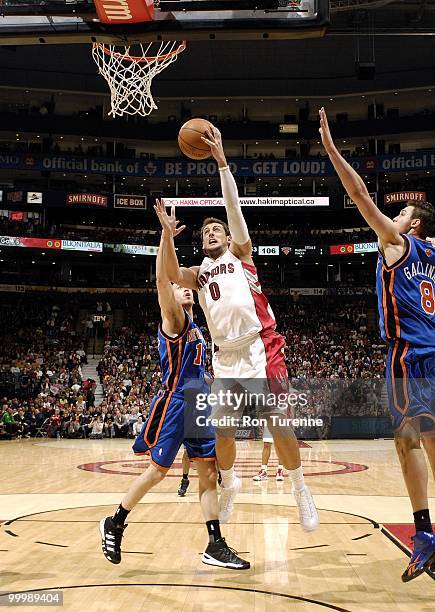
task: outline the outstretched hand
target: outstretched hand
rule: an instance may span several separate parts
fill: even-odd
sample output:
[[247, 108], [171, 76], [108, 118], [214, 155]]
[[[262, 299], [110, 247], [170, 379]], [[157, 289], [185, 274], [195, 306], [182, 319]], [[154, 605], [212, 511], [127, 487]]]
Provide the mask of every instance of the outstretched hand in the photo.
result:
[[186, 225], [184, 225], [177, 227], [180, 222], [176, 219], [175, 212], [175, 206], [171, 206], [171, 212], [172, 213], [168, 214], [165, 206], [160, 200], [156, 199], [156, 205], [154, 205], [154, 209], [158, 217], [161, 224], [163, 230], [169, 232], [174, 237], [178, 236], [186, 227]]
[[325, 109], [322, 107], [319, 111], [320, 121], [320, 125], [319, 132], [321, 136], [322, 142], [327, 152], [335, 146], [332, 138]]
[[205, 135], [200, 138], [210, 147], [212, 155], [218, 163], [220, 162], [226, 165], [226, 161], [225, 154], [223, 148], [222, 139], [220, 131], [215, 126], [211, 126], [211, 127], [204, 131]]

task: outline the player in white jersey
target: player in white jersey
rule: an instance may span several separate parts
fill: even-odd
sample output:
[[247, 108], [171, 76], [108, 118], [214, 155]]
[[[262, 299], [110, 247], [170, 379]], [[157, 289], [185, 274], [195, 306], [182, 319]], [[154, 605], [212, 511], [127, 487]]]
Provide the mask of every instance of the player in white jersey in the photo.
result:
[[[166, 267], [169, 278], [180, 285], [197, 290], [212, 338], [218, 349], [213, 356], [214, 381], [211, 393], [229, 389], [229, 380], [241, 383], [244, 389], [253, 388], [255, 393], [267, 391], [277, 394], [279, 390], [288, 390], [288, 376], [283, 353], [285, 339], [275, 331], [276, 321], [267, 299], [263, 293], [252, 257], [252, 246], [245, 220], [241, 210], [236, 183], [227, 164], [219, 130], [207, 131], [205, 140], [218, 164], [228, 224], [216, 218], [206, 218], [202, 227], [203, 250], [207, 254], [201, 265], [189, 268], [179, 267], [174, 247], [171, 253], [166, 251]], [[271, 426], [269, 410], [267, 423], [272, 434], [279, 459], [289, 473], [302, 527], [309, 532], [318, 526], [318, 516], [311, 493], [304, 480], [298, 443], [291, 428]], [[234, 464], [236, 456], [235, 427], [219, 425], [216, 429], [216, 452], [222, 478], [222, 488], [220, 500], [220, 521], [227, 522], [231, 514], [235, 497], [241, 488], [241, 480], [234, 474]], [[163, 205], [157, 204], [156, 211], [162, 224], [176, 228], [177, 224], [174, 208], [169, 216]], [[219, 405], [217, 417], [231, 415], [234, 405]]]

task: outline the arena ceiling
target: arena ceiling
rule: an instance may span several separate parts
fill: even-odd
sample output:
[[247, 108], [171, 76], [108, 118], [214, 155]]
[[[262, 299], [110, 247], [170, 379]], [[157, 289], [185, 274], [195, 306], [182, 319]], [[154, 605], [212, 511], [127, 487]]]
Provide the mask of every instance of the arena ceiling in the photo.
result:
[[[435, 0], [409, 0], [392, 2], [388, 0], [334, 0], [330, 31], [325, 38], [281, 41], [192, 41], [187, 51], [153, 82], [156, 96], [173, 98], [198, 97], [248, 97], [287, 96], [310, 97], [405, 89], [435, 85]], [[102, 93], [106, 91], [106, 83], [97, 73], [87, 45], [43, 46], [4, 46], [0, 55], [0, 86], [45, 89], [52, 91], [81, 91]], [[355, 64], [358, 57], [361, 62], [374, 62], [377, 69], [373, 80], [357, 80]]]

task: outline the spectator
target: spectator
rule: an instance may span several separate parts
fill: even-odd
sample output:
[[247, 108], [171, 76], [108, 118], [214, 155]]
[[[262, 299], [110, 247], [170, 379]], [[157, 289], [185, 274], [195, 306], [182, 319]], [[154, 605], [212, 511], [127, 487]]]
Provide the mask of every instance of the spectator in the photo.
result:
[[115, 436], [115, 431], [113, 421], [111, 415], [108, 415], [104, 422], [103, 430], [104, 432], [104, 436], [107, 438], [114, 438]]
[[60, 438], [61, 437], [60, 433], [61, 431], [62, 417], [60, 413], [60, 409], [56, 408], [53, 413], [50, 417], [48, 435], [50, 437], [56, 437]]
[[125, 413], [124, 415], [119, 409], [116, 409], [115, 414], [114, 421], [115, 437], [126, 437], [128, 433], [128, 424]]
[[18, 425], [13, 416], [13, 409], [6, 404], [3, 407], [3, 413], [1, 419], [5, 431], [9, 436], [14, 437], [17, 435]]
[[103, 430], [104, 426], [100, 416], [94, 416], [88, 426], [90, 428], [91, 432], [89, 436], [92, 439], [97, 439], [95, 438], [101, 439], [103, 436]]
[[140, 415], [137, 420], [133, 423], [133, 427], [132, 432], [134, 437], [136, 437], [140, 434], [142, 429], [143, 423], [144, 422], [142, 416]]

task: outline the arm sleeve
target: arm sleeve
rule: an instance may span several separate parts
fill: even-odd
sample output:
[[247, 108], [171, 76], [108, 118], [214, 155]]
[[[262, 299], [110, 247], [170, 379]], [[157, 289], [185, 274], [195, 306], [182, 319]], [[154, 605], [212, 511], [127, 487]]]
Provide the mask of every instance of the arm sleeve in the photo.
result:
[[223, 196], [224, 201], [227, 214], [228, 223], [231, 235], [235, 243], [241, 245], [245, 244], [250, 240], [247, 226], [241, 210], [236, 182], [228, 166], [219, 169]]

